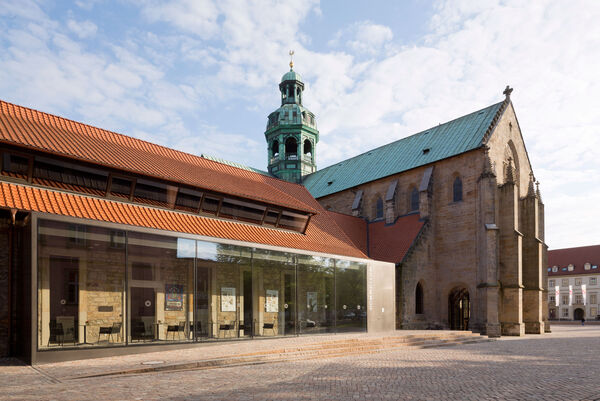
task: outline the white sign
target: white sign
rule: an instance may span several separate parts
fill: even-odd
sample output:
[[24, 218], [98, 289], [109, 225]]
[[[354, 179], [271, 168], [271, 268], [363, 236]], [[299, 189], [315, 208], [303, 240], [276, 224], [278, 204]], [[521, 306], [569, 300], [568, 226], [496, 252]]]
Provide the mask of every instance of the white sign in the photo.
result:
[[232, 287], [221, 287], [221, 312], [235, 312], [236, 310], [235, 297], [236, 299], [236, 289]]
[[572, 285], [569, 285], [569, 306], [573, 305], [572, 304], [573, 298], [573, 290]]
[[267, 289], [266, 291], [265, 310], [266, 312], [271, 313], [277, 313], [278, 311], [278, 290], [271, 290]]
[[557, 284], [555, 287], [555, 306], [559, 307], [559, 304], [560, 288]]
[[586, 303], [586, 286], [587, 285], [583, 284], [581, 286], [583, 298], [583, 304], [585, 307]]

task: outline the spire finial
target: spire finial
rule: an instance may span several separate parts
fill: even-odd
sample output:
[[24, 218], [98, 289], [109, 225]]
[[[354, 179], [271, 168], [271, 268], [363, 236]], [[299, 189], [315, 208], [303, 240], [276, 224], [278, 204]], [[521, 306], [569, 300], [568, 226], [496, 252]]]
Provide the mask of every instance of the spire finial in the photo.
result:
[[541, 195], [539, 187], [540, 184], [539, 181], [536, 181], [536, 194], [539, 201], [542, 202]]
[[290, 70], [292, 70], [294, 65], [293, 60], [294, 50], [290, 50], [289, 52], [290, 60], [289, 67], [290, 65]]
[[491, 161], [489, 155], [489, 146], [484, 146], [484, 164], [482, 173], [481, 177], [495, 177], [494, 169]]
[[533, 172], [531, 171], [529, 174], [530, 180], [529, 180], [527, 196], [530, 197], [535, 197], [535, 190], [534, 186], [535, 180]]
[[507, 100], [511, 99], [510, 98], [510, 96], [513, 90], [513, 88], [510, 88], [508, 84], [503, 92], [503, 93], [506, 97]]
[[506, 172], [505, 183], [514, 183], [514, 172], [512, 162], [512, 157], [510, 157], [509, 156], [508, 161], [506, 168]]

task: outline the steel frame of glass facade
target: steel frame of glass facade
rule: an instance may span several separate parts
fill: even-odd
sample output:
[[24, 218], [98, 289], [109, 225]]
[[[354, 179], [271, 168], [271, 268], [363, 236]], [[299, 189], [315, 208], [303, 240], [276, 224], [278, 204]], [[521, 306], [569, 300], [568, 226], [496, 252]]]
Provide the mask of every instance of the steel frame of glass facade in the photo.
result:
[[34, 217], [32, 226], [33, 250], [32, 254], [37, 322], [36, 351], [212, 341], [260, 337], [367, 331], [367, 267], [365, 261], [278, 250], [273, 247], [243, 246], [230, 241], [129, 226], [44, 215]]

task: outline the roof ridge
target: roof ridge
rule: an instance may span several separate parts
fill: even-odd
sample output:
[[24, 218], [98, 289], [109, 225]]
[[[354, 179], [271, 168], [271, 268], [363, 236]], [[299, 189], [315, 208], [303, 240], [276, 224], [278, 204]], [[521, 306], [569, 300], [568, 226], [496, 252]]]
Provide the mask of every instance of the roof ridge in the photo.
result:
[[437, 126], [433, 126], [410, 135], [366, 151], [357, 155], [351, 157], [334, 163], [326, 167], [316, 171], [308, 175], [309, 176], [318, 172], [324, 171], [341, 163], [352, 160], [359, 157], [369, 154], [369, 153], [380, 149], [417, 136], [425, 134], [432, 129], [445, 125], [480, 112], [498, 105], [505, 102], [505, 100], [503, 100], [475, 111], [447, 121], [443, 123], [441, 123]]

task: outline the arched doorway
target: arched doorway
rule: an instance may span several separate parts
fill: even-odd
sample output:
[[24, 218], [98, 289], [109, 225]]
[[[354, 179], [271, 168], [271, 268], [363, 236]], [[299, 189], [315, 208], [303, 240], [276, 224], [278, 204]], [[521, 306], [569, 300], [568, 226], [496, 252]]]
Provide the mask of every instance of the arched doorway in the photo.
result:
[[584, 310], [580, 308], [578, 308], [574, 310], [574, 320], [582, 320], [584, 317]]
[[469, 324], [470, 309], [469, 294], [467, 289], [463, 288], [457, 288], [450, 292], [448, 304], [449, 308], [449, 321], [451, 330], [468, 330]]

